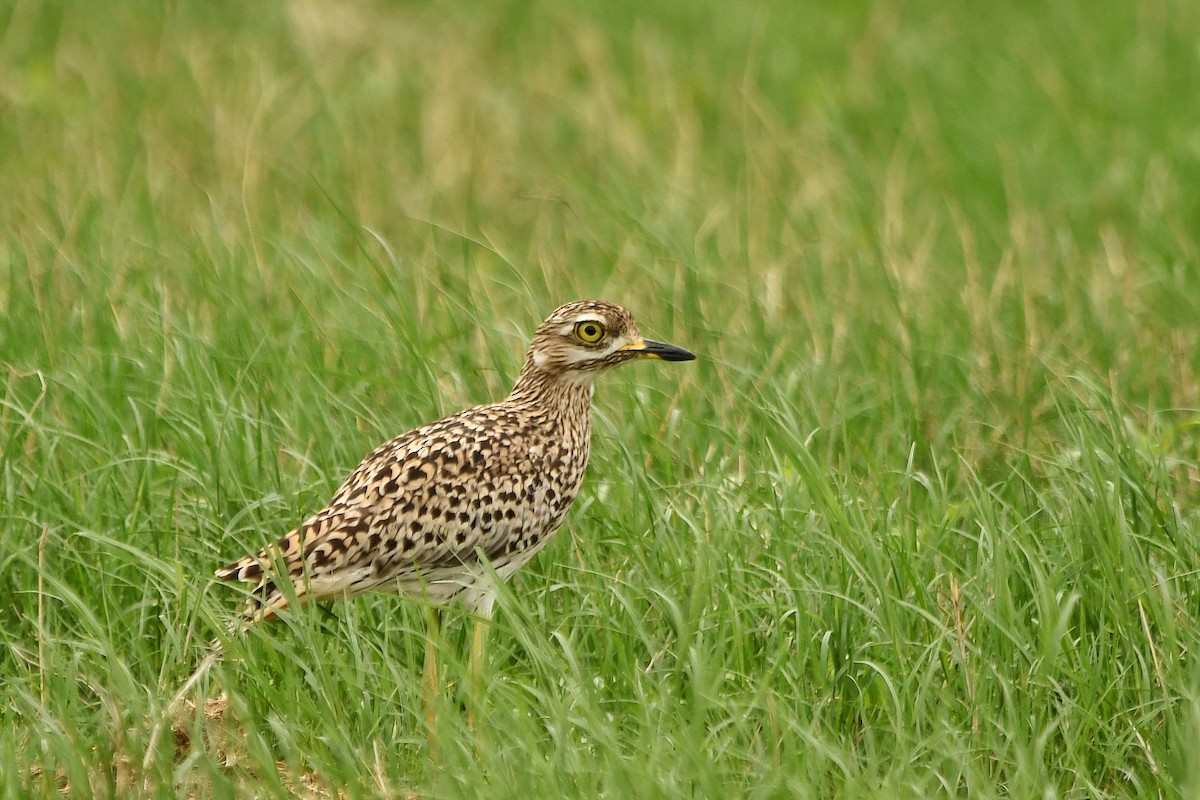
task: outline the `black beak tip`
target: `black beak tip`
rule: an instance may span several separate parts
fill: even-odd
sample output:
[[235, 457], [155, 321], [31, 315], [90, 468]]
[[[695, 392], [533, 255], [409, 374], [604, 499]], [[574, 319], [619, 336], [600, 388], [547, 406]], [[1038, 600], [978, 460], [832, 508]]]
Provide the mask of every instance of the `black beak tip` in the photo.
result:
[[676, 362], [696, 360], [695, 354], [683, 348], [668, 343], [649, 340], [645, 340], [645, 352], [662, 360]]

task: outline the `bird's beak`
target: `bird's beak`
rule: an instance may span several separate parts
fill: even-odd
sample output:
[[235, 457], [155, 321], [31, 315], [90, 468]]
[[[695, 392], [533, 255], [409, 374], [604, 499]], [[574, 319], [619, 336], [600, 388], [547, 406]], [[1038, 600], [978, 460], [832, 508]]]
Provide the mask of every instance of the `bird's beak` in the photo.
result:
[[697, 358], [694, 354], [680, 347], [667, 343], [651, 340], [639, 339], [621, 347], [620, 350], [634, 352], [638, 358], [649, 358], [670, 361], [689, 361]]

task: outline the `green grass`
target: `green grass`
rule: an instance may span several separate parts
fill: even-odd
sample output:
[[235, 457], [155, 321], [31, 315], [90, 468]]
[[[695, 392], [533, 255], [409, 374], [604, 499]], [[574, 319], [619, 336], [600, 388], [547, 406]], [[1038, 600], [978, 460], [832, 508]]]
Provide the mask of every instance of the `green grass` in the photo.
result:
[[[1196, 797], [1200, 792], [1200, 439], [1200, 58], [1200, 5], [1180, 2], [912, 3], [490, 3], [78, 4], [16, 1], [0, 11], [0, 797], [97, 796], [819, 798]], [[184, 713], [178, 749], [165, 742], [146, 771], [140, 767], [154, 721], [238, 606], [237, 592], [209, 582], [214, 567], [270, 541], [317, 508], [370, 447], [412, 425], [507, 392], [531, 330], [559, 302], [594, 295], [630, 306], [646, 334], [695, 349], [698, 362], [627, 367], [599, 386], [590, 478], [562, 533], [509, 587], [491, 630], [479, 750], [462, 713], [467, 622], [447, 617], [440, 762], [426, 758], [420, 699], [423, 608], [388, 596], [311, 610], [237, 640], [197, 696], [229, 695], [223, 721]]]

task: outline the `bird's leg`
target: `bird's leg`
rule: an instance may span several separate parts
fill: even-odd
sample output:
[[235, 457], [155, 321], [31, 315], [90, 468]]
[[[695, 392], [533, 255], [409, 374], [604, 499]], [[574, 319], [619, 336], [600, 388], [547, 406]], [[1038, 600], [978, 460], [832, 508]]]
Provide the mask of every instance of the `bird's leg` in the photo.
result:
[[476, 618], [474, 622], [470, 652], [470, 671], [471, 683], [467, 714], [468, 727], [473, 733], [476, 756], [480, 756], [484, 753], [483, 731], [477, 723], [477, 719], [482, 719], [484, 685], [483, 687], [484, 643], [489, 622], [488, 618]]
[[494, 587], [480, 594], [472, 610], [475, 614], [469, 658], [470, 684], [467, 714], [468, 727], [473, 731], [477, 756], [483, 753], [483, 742], [481, 728], [476, 724], [477, 718], [482, 716], [484, 687], [483, 688], [484, 647], [486, 633], [493, 611], [496, 596]]
[[484, 642], [488, 620], [481, 618], [475, 618], [469, 658], [470, 677], [471, 676], [470, 698], [468, 706], [468, 726], [475, 731], [477, 749], [481, 743], [479, 729], [476, 725], [476, 710], [481, 708], [483, 688], [483, 672]]
[[437, 715], [436, 701], [439, 690], [439, 681], [437, 663], [437, 651], [440, 635], [440, 610], [432, 607], [427, 613], [424, 672], [424, 706], [430, 759], [435, 761], [438, 757], [437, 735], [436, 731]]

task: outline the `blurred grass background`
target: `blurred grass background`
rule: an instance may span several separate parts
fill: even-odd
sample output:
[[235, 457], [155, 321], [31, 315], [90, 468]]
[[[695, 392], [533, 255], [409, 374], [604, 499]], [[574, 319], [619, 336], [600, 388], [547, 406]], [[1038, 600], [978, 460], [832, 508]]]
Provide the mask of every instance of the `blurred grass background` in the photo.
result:
[[[0, 644], [0, 792], [3, 796], [690, 797], [1192, 797], [1199, 789], [1197, 426], [1200, 360], [1200, 6], [1187, 2], [1043, 3], [489, 3], [16, 3], [0, 4]], [[561, 536], [514, 582], [493, 627], [481, 750], [458, 712], [463, 625], [448, 624], [450, 671], [439, 764], [425, 758], [419, 705], [422, 609], [391, 598], [369, 598], [254, 633], [204, 689], [231, 698], [223, 721], [190, 715], [190, 732], [141, 770], [150, 725], [237, 605], [234, 593], [209, 584], [211, 569], [282, 534], [320, 504], [369, 448], [412, 425], [507, 392], [532, 329], [558, 303], [597, 296], [630, 306], [646, 334], [695, 349], [699, 362], [625, 369], [600, 386], [590, 481]]]

